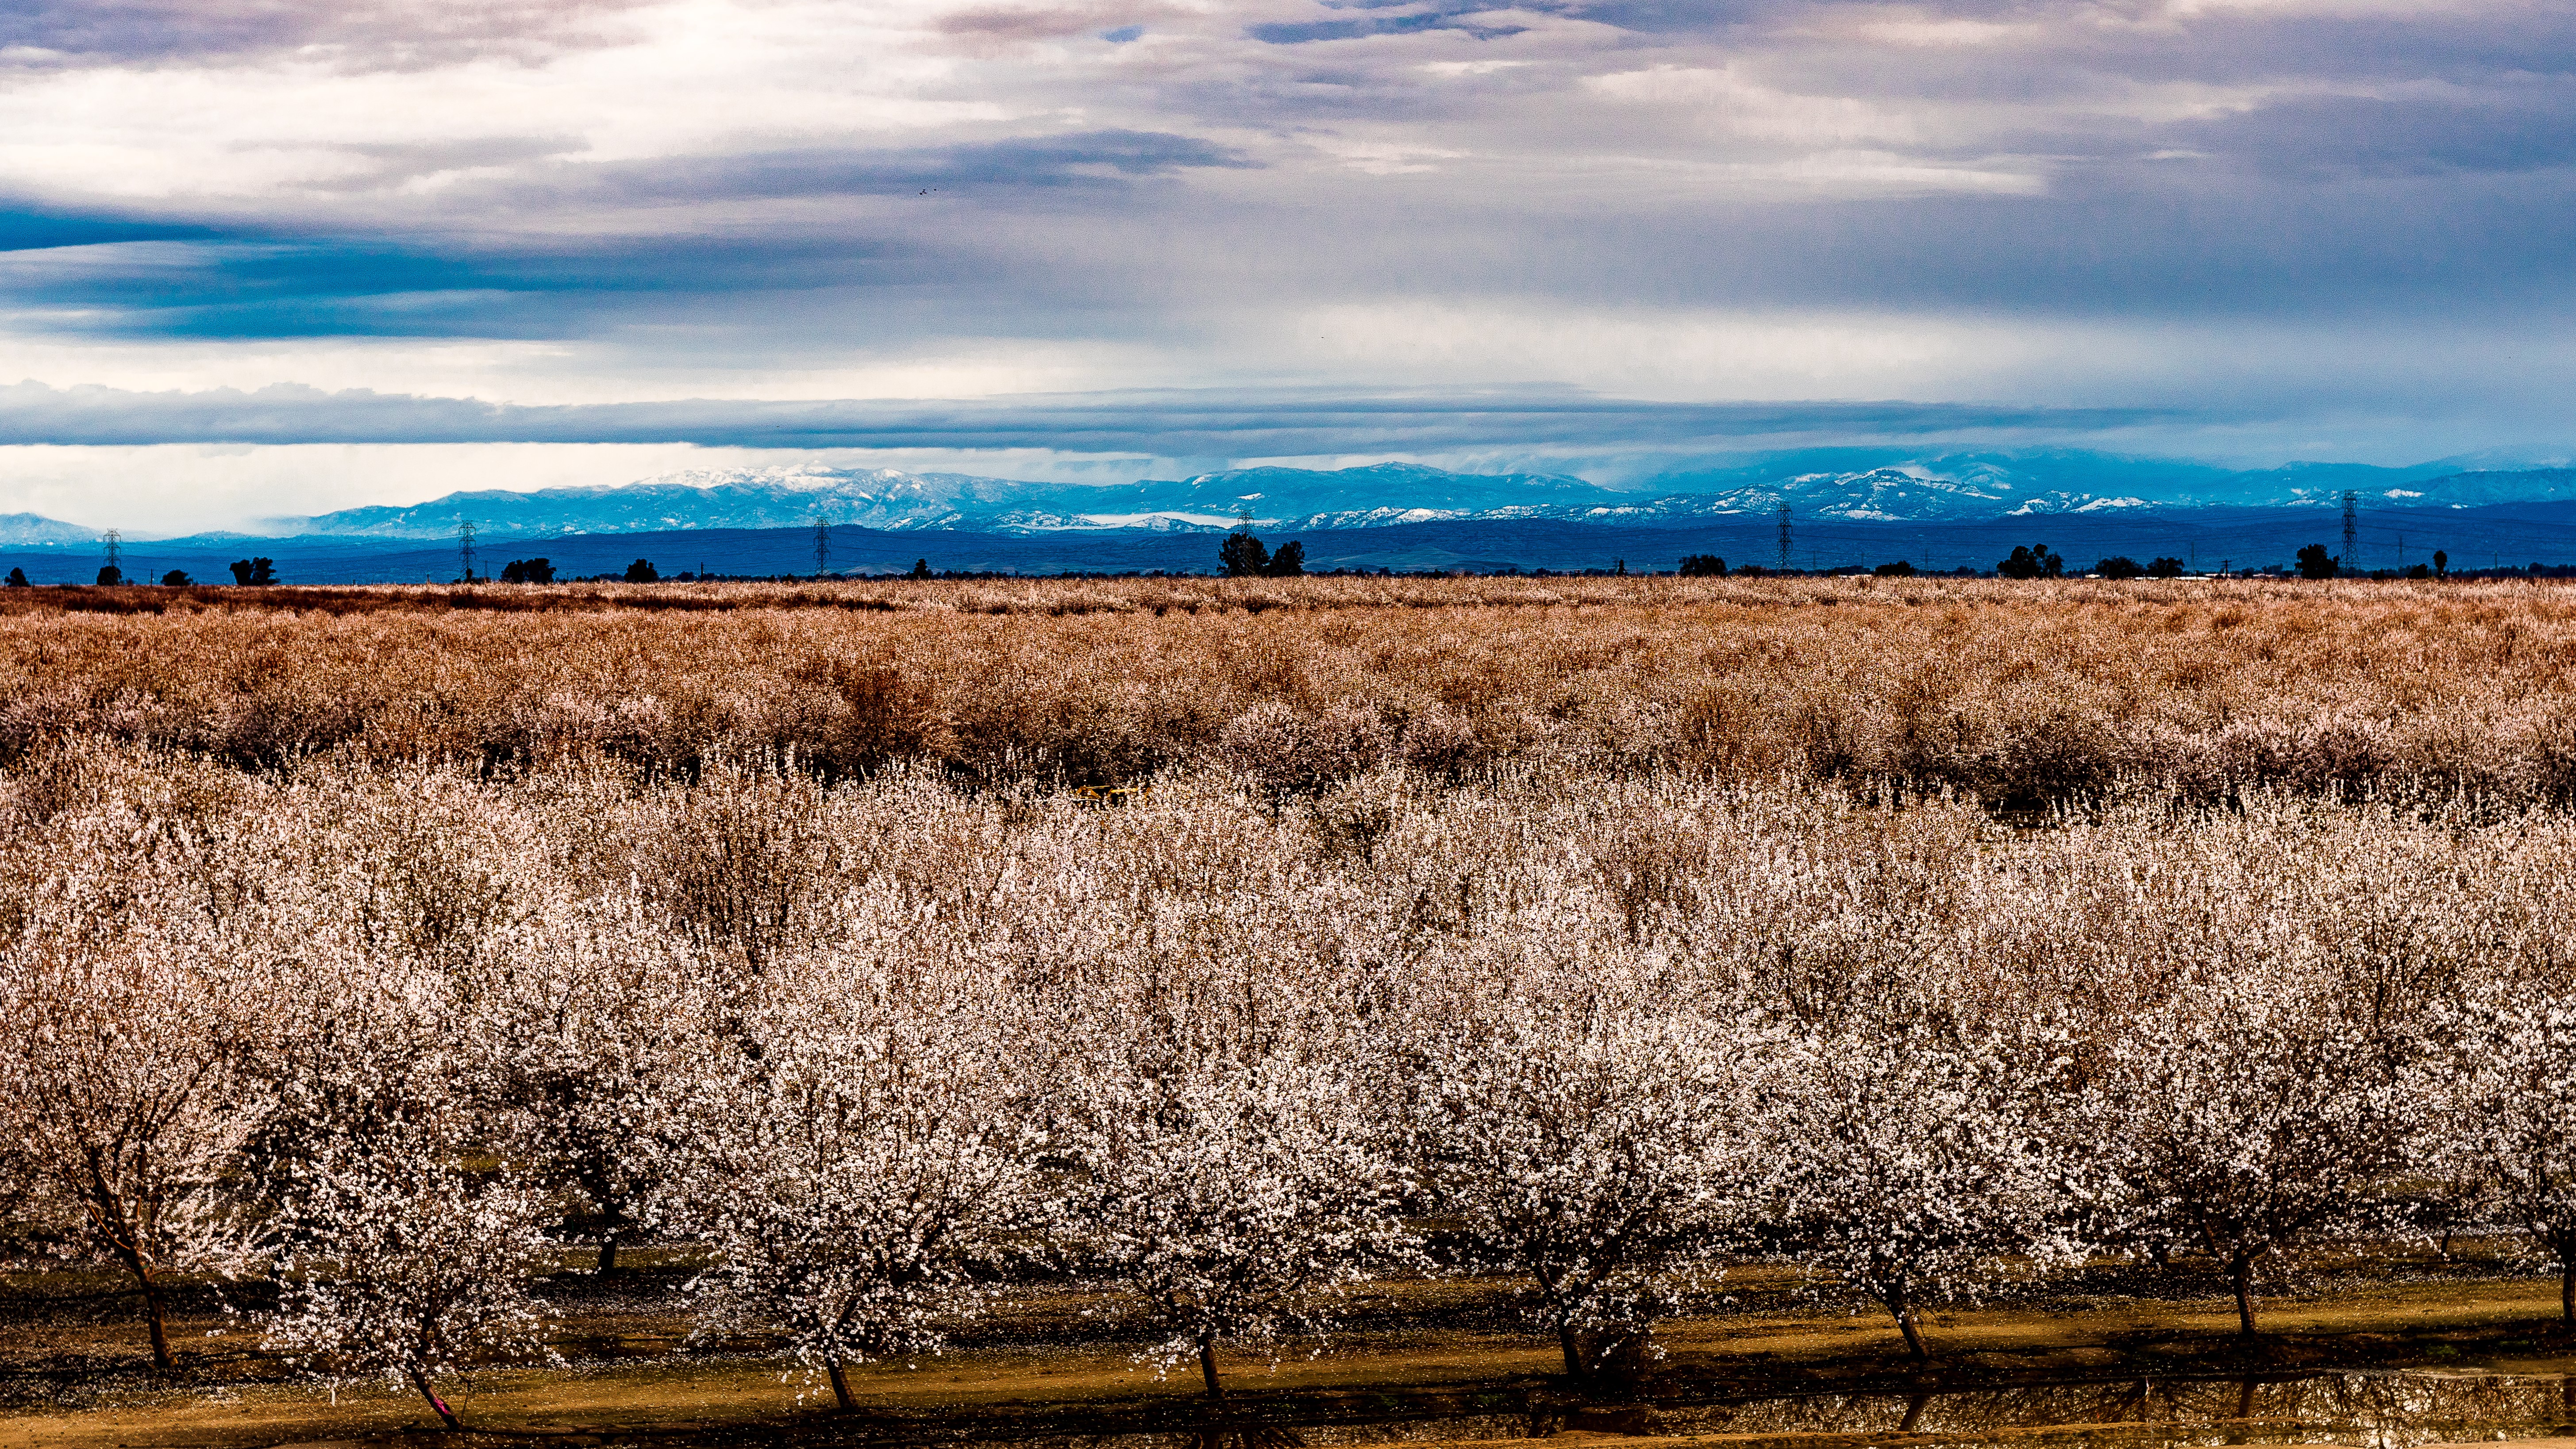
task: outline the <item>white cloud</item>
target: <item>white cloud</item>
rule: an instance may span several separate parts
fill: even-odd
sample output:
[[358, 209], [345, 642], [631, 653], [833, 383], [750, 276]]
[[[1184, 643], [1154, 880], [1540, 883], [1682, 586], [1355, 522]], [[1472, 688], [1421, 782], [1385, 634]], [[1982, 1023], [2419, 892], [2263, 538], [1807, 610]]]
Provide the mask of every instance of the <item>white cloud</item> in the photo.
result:
[[[30, 0], [0, 90], [0, 191], [35, 218], [26, 249], [0, 253], [0, 376], [149, 389], [309, 385], [550, 405], [665, 399], [961, 398], [1177, 385], [1557, 382], [1669, 398], [2228, 399], [2250, 386], [2309, 420], [2483, 394], [2487, 427], [2543, 427], [2570, 359], [2533, 339], [2567, 311], [2565, 162], [2576, 99], [2536, 64], [2576, 38], [2564, 6], [2419, 0], [2229, 0], [2049, 6], [1757, 4], [1635, 27], [1508, 6], [1470, 14], [1282, 0], [716, 0], [526, 6], [502, 0], [133, 0], [120, 32], [79, 0]], [[250, 455], [168, 455], [154, 465], [256, 487]], [[1009, 147], [1077, 135], [1129, 138], [1090, 157]], [[878, 173], [946, 158], [956, 179], [891, 188]], [[323, 473], [278, 452], [275, 488], [300, 497]], [[472, 464], [535, 479], [592, 462], [500, 462]], [[125, 222], [170, 222], [170, 234], [106, 235]]]

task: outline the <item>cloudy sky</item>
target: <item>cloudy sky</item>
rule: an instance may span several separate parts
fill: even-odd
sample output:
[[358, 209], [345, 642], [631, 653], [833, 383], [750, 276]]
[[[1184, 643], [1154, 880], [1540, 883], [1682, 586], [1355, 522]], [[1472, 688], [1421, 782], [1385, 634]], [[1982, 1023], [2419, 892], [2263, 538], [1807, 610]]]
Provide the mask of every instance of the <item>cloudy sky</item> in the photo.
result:
[[1706, 458], [1828, 441], [2107, 448], [2247, 462], [2566, 452], [2576, 371], [2576, 5], [2445, 0], [2114, 0], [2104, 3], [1561, 0], [1492, 8], [1469, 0], [867, 0], [0, 0], [0, 445], [0, 506], [149, 532], [481, 487], [619, 481], [680, 467], [793, 458], [1107, 480], [1273, 458], [1555, 467], [1614, 483]]

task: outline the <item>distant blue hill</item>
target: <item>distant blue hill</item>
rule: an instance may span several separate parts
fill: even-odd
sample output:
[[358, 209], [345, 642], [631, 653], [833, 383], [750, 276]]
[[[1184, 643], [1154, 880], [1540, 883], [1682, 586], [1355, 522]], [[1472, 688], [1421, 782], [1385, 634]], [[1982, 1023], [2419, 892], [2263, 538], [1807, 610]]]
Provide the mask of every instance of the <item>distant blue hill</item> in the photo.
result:
[[[1943, 527], [2121, 516], [2197, 517], [2200, 530], [2235, 527], [2218, 515], [2267, 509], [2328, 513], [2351, 491], [2372, 529], [2387, 515], [2576, 502], [2576, 469], [2479, 469], [2434, 462], [2401, 469], [2325, 463], [2238, 472], [2196, 463], [2077, 452], [1907, 455], [1886, 450], [1832, 449], [1793, 453], [1728, 467], [1677, 471], [1614, 490], [1577, 478], [1542, 473], [1466, 474], [1395, 462], [1329, 471], [1263, 467], [1106, 486], [809, 466], [688, 472], [621, 486], [461, 492], [416, 505], [359, 508], [276, 523], [277, 538], [218, 533], [128, 546], [191, 558], [232, 549], [289, 549], [301, 555], [375, 558], [417, 549], [429, 573], [447, 567], [427, 561], [471, 522], [487, 548], [505, 552], [539, 540], [804, 529], [818, 522], [881, 532], [1067, 538], [1083, 558], [1119, 537], [1221, 534], [1247, 515], [1266, 532], [1323, 532], [1447, 523], [1534, 521], [1647, 530], [1772, 528], [1784, 507], [1799, 528], [1828, 530], [1851, 525]], [[99, 531], [29, 514], [0, 515], [0, 547], [92, 556]]]
[[[1806, 519], [1793, 521], [1792, 564], [1803, 569], [1907, 561], [1921, 567], [1990, 569], [2017, 544], [2046, 544], [2080, 570], [2109, 555], [2179, 557], [2200, 569], [2287, 564], [2306, 543], [2341, 551], [2340, 517], [2332, 508], [2131, 509], [2025, 517], [1920, 522]], [[1610, 568], [1623, 561], [1633, 572], [1668, 571], [1687, 553], [1715, 553], [1734, 563], [1776, 563], [1777, 522], [1766, 514], [1737, 515], [1618, 526], [1547, 518], [1457, 519], [1354, 528], [1259, 530], [1272, 545], [1299, 538], [1311, 569], [1469, 570]], [[1004, 533], [963, 530], [889, 530], [842, 526], [830, 529], [830, 566], [838, 573], [904, 572], [919, 558], [939, 570], [1020, 573], [1216, 572], [1218, 534], [1123, 530]], [[2453, 568], [2576, 561], [2576, 499], [2456, 508], [2371, 509], [2362, 514], [2359, 566], [2378, 569], [2427, 561], [2435, 548], [2448, 550]], [[510, 559], [544, 556], [565, 576], [617, 573], [642, 556], [666, 575], [705, 572], [729, 576], [806, 575], [814, 570], [811, 528], [680, 530], [513, 540], [483, 548], [477, 571], [490, 576]], [[306, 537], [264, 540], [175, 540], [124, 547], [128, 576], [149, 581], [176, 567], [202, 582], [227, 582], [226, 563], [254, 553], [272, 557], [283, 583], [445, 582], [459, 576], [455, 546], [404, 540]], [[99, 562], [95, 548], [0, 547], [0, 570], [20, 566], [36, 583], [91, 582]]]

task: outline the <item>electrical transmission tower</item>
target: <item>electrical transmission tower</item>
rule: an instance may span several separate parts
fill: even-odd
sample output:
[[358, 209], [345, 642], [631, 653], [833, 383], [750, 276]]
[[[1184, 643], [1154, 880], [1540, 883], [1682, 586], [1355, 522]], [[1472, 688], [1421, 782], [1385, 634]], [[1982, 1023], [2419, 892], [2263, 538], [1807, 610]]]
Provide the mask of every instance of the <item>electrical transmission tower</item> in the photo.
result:
[[2342, 528], [2343, 554], [2340, 561], [2342, 573], [2358, 574], [2356, 513], [2357, 491], [2347, 490], [2342, 494]]
[[1792, 512], [1790, 504], [1784, 501], [1778, 506], [1778, 570], [1784, 574], [1790, 570], [1792, 549]]
[[105, 531], [101, 539], [106, 553], [100, 583], [121, 583], [123, 579], [121, 568], [121, 530], [112, 528]]
[[828, 517], [818, 506], [813, 519], [813, 546], [816, 566], [815, 573], [818, 579], [827, 572], [830, 546]]
[[460, 515], [457, 526], [458, 547], [464, 582], [473, 582], [475, 578], [476, 546], [476, 527], [470, 519]]

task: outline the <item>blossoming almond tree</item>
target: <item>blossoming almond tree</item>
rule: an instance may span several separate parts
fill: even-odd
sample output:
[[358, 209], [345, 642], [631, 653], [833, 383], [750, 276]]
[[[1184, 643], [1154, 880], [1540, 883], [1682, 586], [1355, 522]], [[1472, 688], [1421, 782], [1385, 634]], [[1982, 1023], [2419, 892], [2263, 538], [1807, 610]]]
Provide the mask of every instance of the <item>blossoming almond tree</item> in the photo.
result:
[[1352, 1063], [1301, 1059], [1289, 1051], [1241, 1056], [1218, 1050], [1086, 1063], [1069, 1085], [1073, 1147], [1090, 1179], [1078, 1211], [1104, 1275], [1142, 1298], [1148, 1317], [1170, 1335], [1152, 1353], [1166, 1363], [1196, 1356], [1209, 1397], [1223, 1396], [1216, 1355], [1220, 1343], [1276, 1344], [1284, 1335], [1328, 1331], [1336, 1294], [1414, 1256], [1417, 1244], [1398, 1214], [1407, 1179], [1378, 1139]]
[[1927, 1358], [1917, 1312], [1927, 1302], [1976, 1299], [1986, 1284], [2009, 1270], [2046, 1267], [2078, 1258], [2082, 1246], [2064, 1226], [2065, 1187], [2043, 1120], [2047, 1040], [2008, 1043], [1932, 1011], [1899, 1008], [1885, 1016], [1853, 1015], [1799, 1033], [1784, 1045], [1782, 1079], [1768, 1121], [1775, 1134], [1777, 1224], [1791, 1251], [1812, 1270], [1831, 1272], [1887, 1307], [1915, 1359]]
[[568, 1207], [596, 1249], [596, 1272], [618, 1273], [620, 1250], [642, 1232], [664, 1175], [677, 1164], [666, 1135], [678, 1125], [658, 1106], [696, 1060], [712, 1019], [713, 985], [674, 942], [645, 926], [632, 899], [612, 899], [586, 911], [559, 911], [507, 939], [458, 1026], [486, 1063], [476, 1077], [498, 1144]]
[[434, 1105], [376, 1125], [364, 1139], [343, 1138], [281, 1167], [278, 1213], [264, 1227], [281, 1291], [277, 1307], [261, 1316], [268, 1346], [310, 1372], [337, 1380], [379, 1377], [417, 1391], [447, 1428], [461, 1428], [458, 1414], [439, 1392], [439, 1383], [488, 1358], [545, 1357], [546, 1305], [531, 1292], [531, 1281], [556, 1250], [547, 1229], [553, 1207], [525, 1175], [506, 1162], [493, 1171], [470, 1171], [454, 1119]]
[[2576, 996], [2561, 991], [2534, 999], [2525, 991], [2491, 984], [2468, 992], [2466, 1000], [2435, 1013], [2428, 1060], [2413, 1079], [2435, 1103], [2418, 1161], [2454, 1165], [2493, 1193], [2493, 1207], [2560, 1268], [2562, 1323], [2576, 1327]]
[[551, 1356], [543, 1335], [548, 1311], [531, 1282], [560, 1251], [550, 1229], [558, 1208], [525, 1165], [495, 1153], [510, 1134], [494, 1115], [492, 1072], [502, 1056], [468, 1004], [477, 989], [473, 963], [458, 953], [425, 953], [409, 942], [371, 943], [363, 931], [317, 924], [279, 1005], [282, 1047], [270, 1065], [277, 1106], [252, 1163], [262, 1210], [245, 1222], [245, 1253], [265, 1261], [279, 1291], [274, 1307], [255, 1316], [270, 1347], [309, 1373], [335, 1381], [377, 1378], [418, 1393], [446, 1427], [457, 1427], [459, 1417], [439, 1387], [479, 1363]]
[[2092, 1145], [2127, 1186], [2133, 1211], [2185, 1240], [2198, 1241], [2224, 1265], [2235, 1298], [2242, 1337], [2257, 1333], [2252, 1275], [2259, 1261], [2322, 1235], [2363, 1226], [2371, 1219], [2373, 1188], [2405, 1164], [2410, 1101], [2388, 1068], [2387, 1043], [2365, 1020], [2341, 1007], [2323, 976], [2284, 963], [2252, 962], [2193, 975], [2170, 999], [2137, 1014], [2117, 1029], [2086, 1114]]
[[[103, 918], [85, 922], [45, 913], [9, 948], [0, 982], [0, 1129], [35, 1190], [33, 1202], [63, 1209], [66, 1245], [110, 1258], [131, 1276], [142, 1301], [154, 1365], [169, 1369], [174, 1361], [166, 1324], [167, 1278], [174, 1273], [220, 1270], [232, 1263], [235, 1176], [243, 1148], [267, 1116], [271, 1100], [252, 1071], [248, 1036], [257, 1030], [257, 973], [196, 938], [185, 915], [126, 930]], [[75, 896], [60, 902], [74, 916], [91, 908]]]
[[1654, 1325], [1708, 1274], [1734, 1234], [1760, 1168], [1748, 1111], [1749, 1033], [1699, 1013], [1620, 998], [1584, 1011], [1577, 992], [1550, 1004], [1518, 998], [1490, 1002], [1466, 1019], [1443, 1023], [1418, 1043], [1413, 1139], [1433, 1173], [1437, 1201], [1461, 1218], [1486, 1260], [1526, 1275], [1534, 1293], [1536, 1319], [1558, 1339], [1569, 1379], [1588, 1387], [1647, 1348]]
[[947, 1322], [979, 1312], [993, 1290], [976, 1272], [1028, 1250], [1056, 1222], [1061, 1204], [1038, 1153], [1043, 1141], [1019, 1057], [979, 1003], [825, 962], [777, 960], [751, 989], [742, 1037], [710, 1037], [692, 1088], [676, 1103], [684, 1157], [665, 1190], [666, 1218], [705, 1240], [718, 1261], [692, 1283], [706, 1331], [782, 1332], [797, 1358], [825, 1371], [841, 1410], [856, 1408], [845, 1370], [851, 1364], [942, 1349]]

